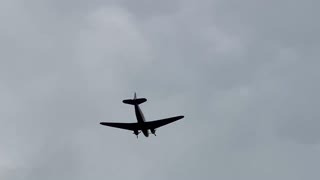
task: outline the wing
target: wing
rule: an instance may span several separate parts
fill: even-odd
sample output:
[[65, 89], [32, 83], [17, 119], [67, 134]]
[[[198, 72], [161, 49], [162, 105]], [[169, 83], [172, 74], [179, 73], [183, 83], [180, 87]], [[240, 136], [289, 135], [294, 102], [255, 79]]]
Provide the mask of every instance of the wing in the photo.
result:
[[165, 125], [171, 123], [180, 119], [184, 118], [184, 116], [175, 116], [177, 117], [172, 117], [164, 119], [153, 121], [145, 122], [145, 126], [146, 125], [148, 129], [155, 129]]
[[129, 130], [135, 131], [133, 130], [139, 130], [138, 125], [138, 123], [122, 123], [106, 122], [102, 122], [99, 124], [106, 126], [117, 128]]

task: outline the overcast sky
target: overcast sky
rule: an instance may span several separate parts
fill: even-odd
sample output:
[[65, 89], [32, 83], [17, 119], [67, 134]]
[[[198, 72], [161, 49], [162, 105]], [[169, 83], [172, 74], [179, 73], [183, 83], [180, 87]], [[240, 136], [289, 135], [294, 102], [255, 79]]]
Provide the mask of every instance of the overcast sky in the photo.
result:
[[[0, 0], [0, 180], [79, 180], [112, 179], [151, 180], [175, 179], [188, 180], [198, 179], [241, 180], [284, 180], [319, 179], [320, 153], [320, 98], [319, 67], [320, 47], [319, 0], [278, 0], [260, 1], [212, 0], [195, 1], [169, 0], [159, 1], [137, 0], [104, 1], [98, 0]], [[148, 121], [178, 115], [185, 115], [184, 119], [158, 129], [156, 137], [145, 138], [141, 134], [138, 140], [132, 132], [98, 125], [100, 121], [123, 122], [136, 122], [133, 107], [122, 103], [124, 98], [132, 98], [135, 91], [139, 97], [144, 97], [149, 100], [140, 106]]]

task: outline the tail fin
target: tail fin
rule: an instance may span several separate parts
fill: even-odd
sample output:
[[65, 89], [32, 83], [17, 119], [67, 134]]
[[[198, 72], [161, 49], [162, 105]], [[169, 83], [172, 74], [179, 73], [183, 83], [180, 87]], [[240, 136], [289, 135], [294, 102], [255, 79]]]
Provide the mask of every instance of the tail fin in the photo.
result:
[[145, 98], [137, 98], [136, 93], [134, 93], [134, 98], [132, 99], [127, 99], [123, 100], [123, 103], [133, 105], [138, 105], [143, 103], [147, 101], [147, 99]]

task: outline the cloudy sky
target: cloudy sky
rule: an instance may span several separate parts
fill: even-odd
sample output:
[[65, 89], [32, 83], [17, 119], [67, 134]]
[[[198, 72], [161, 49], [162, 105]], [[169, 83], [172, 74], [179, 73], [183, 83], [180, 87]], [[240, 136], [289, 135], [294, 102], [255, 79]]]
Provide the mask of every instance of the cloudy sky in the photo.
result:
[[[320, 154], [320, 108], [319, 59], [320, 45], [319, 2], [314, 0], [273, 0], [267, 1], [205, 0], [201, 1], [183, 0], [146, 1], [114, 0], [79, 0], [0, 0], [0, 11], [0, 180], [56, 180], [121, 179], [144, 180], [182, 179], [257, 180], [284, 180], [319, 179]], [[148, 121], [178, 115], [185, 115], [184, 119], [159, 129], [156, 136], [135, 138], [132, 132], [100, 126], [100, 121], [135, 122], [133, 107], [121, 103], [123, 99], [132, 97], [135, 90], [139, 96], [149, 99], [141, 107]]]

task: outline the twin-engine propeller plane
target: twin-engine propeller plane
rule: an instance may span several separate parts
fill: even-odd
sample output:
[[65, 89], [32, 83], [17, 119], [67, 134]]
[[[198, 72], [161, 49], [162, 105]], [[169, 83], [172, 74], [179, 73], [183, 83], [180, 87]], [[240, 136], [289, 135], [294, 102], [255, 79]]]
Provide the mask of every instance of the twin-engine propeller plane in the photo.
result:
[[148, 138], [149, 134], [148, 130], [150, 130], [152, 134], [156, 136], [155, 131], [157, 130], [155, 129], [160, 127], [178, 120], [184, 118], [184, 116], [177, 116], [158, 120], [146, 122], [143, 114], [139, 106], [139, 104], [141, 104], [147, 101], [147, 99], [145, 98], [138, 98], [136, 97], [136, 93], [134, 93], [134, 98], [132, 99], [127, 99], [123, 100], [123, 103], [133, 105], [135, 109], [136, 119], [137, 119], [137, 123], [125, 123], [105, 122], [101, 122], [100, 124], [102, 125], [129, 130], [133, 131], [133, 135], [134, 134], [138, 137], [139, 133], [143, 132], [144, 136]]

